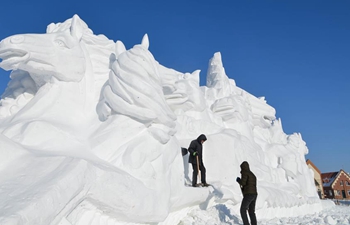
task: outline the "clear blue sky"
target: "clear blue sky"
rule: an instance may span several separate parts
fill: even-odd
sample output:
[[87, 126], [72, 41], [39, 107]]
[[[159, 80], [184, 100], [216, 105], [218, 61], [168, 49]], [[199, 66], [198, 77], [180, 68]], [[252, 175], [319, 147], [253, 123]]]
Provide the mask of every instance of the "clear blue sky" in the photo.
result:
[[[148, 1], [142, 0], [114, 1], [51, 1], [37, 0], [21, 1], [2, 1], [0, 17], [0, 39], [19, 33], [45, 33], [47, 24], [62, 22], [76, 14], [80, 16], [96, 34], [103, 34], [115, 41], [121, 39], [128, 49], [140, 42], [144, 33], [148, 33], [150, 40], [150, 50], [161, 64], [182, 72], [190, 72], [201, 68], [201, 85], [205, 85], [205, 80], [208, 61], [217, 50], [221, 52], [225, 69], [228, 76], [236, 81], [236, 85], [257, 96], [265, 96], [268, 103], [276, 109], [277, 117], [281, 118], [285, 133], [290, 134], [300, 132], [306, 142], [310, 153], [305, 157], [312, 160], [322, 172], [338, 171], [342, 168], [350, 173], [350, 16], [350, 1], [321, 1], [317, 0], [299, 1], [234, 1], [230, 0], [214, 1], [181, 1]], [[9, 79], [9, 72], [0, 69], [0, 93], [3, 93]]]

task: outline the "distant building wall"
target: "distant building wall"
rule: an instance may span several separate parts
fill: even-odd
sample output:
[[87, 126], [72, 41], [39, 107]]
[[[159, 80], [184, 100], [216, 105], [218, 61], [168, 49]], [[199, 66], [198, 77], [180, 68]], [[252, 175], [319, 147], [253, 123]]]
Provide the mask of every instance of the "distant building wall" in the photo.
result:
[[322, 199], [326, 196], [324, 194], [323, 183], [321, 173], [321, 171], [309, 160], [307, 160], [307, 164], [309, 168], [313, 171], [314, 175], [315, 186], [318, 194], [321, 199]]
[[348, 175], [343, 171], [341, 170], [337, 177], [334, 181], [332, 185], [332, 187], [334, 194], [334, 198], [337, 199], [350, 199], [350, 179]]
[[326, 198], [335, 199], [349, 199], [350, 201], [350, 176], [342, 170], [340, 170], [335, 178], [331, 184], [331, 185], [324, 186], [324, 190], [325, 196]]

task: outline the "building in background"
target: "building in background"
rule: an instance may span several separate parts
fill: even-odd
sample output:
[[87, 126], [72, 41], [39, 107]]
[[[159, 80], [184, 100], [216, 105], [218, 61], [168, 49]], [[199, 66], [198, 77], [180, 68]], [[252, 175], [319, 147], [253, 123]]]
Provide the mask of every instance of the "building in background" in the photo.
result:
[[350, 199], [350, 175], [343, 170], [341, 170], [338, 172], [321, 173], [323, 183], [323, 187], [325, 196], [325, 198], [334, 199]]
[[320, 198], [323, 199], [324, 197], [323, 180], [322, 182], [321, 172], [314, 164], [311, 160], [308, 159], [306, 162], [309, 168], [313, 171], [314, 175], [314, 180], [317, 192]]

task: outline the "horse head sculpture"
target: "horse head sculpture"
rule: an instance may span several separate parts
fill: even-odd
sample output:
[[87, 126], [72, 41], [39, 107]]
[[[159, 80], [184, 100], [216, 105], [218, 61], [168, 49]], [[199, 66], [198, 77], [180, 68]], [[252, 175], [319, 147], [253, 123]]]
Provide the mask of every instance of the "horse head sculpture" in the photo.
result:
[[50, 81], [54, 76], [57, 80], [64, 81], [70, 81], [77, 82], [81, 80], [85, 72], [85, 58], [80, 43], [84, 31], [87, 27], [86, 25], [76, 14], [71, 20], [69, 29], [61, 27], [52, 30], [53, 25], [49, 26], [47, 34], [23, 34], [11, 36], [1, 41], [0, 46], [0, 57], [4, 60], [0, 63], [0, 67], [6, 70], [22, 70], [27, 71], [38, 86], [41, 86]]

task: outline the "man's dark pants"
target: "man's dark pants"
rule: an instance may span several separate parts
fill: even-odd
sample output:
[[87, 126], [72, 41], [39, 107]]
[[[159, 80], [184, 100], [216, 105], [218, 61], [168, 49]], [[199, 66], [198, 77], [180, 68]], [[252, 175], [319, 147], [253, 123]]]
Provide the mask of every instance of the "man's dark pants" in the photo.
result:
[[[197, 183], [198, 169], [197, 164], [193, 163], [192, 164], [193, 171], [192, 182], [192, 186], [195, 186]], [[199, 165], [199, 169], [201, 172], [201, 181], [204, 185], [206, 182], [206, 169], [203, 164], [201, 164]]]
[[255, 212], [255, 208], [257, 197], [257, 195], [255, 194], [245, 194], [241, 204], [240, 212], [242, 219], [244, 225], [250, 225], [250, 224], [247, 217], [247, 213], [246, 211], [248, 210], [249, 215], [251, 223], [251, 225], [257, 225], [257, 222]]

